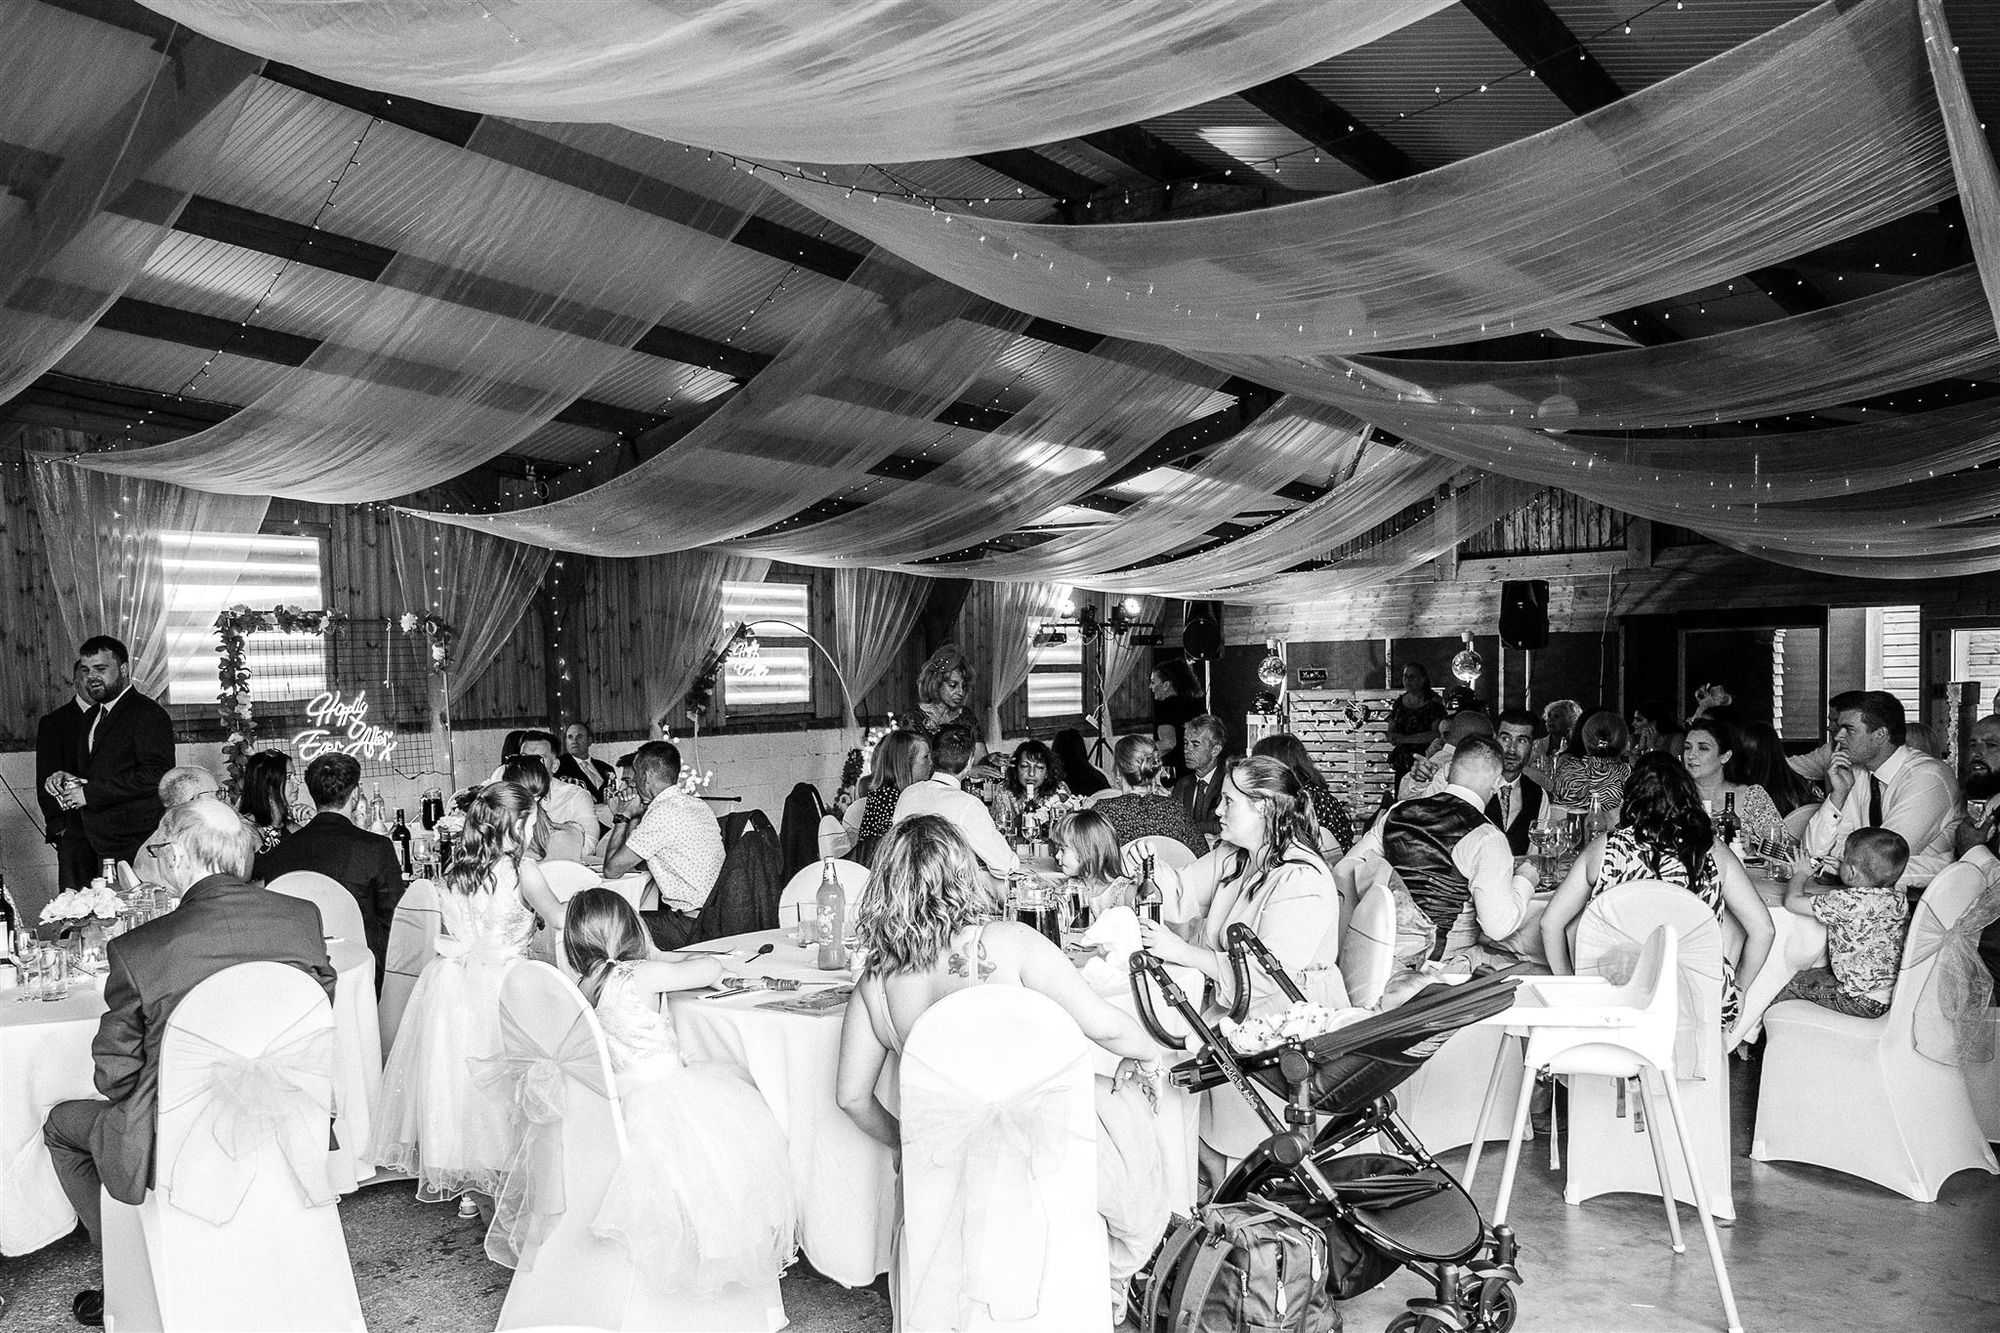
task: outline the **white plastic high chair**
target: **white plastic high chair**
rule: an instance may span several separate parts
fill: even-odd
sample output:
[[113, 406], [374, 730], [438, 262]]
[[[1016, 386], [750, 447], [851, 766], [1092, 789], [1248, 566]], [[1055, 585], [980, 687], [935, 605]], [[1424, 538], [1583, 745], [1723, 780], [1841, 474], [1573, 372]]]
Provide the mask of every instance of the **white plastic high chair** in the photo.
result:
[[613, 1330], [741, 1330], [770, 1333], [786, 1324], [777, 1278], [754, 1287], [730, 1286], [711, 1296], [662, 1291], [622, 1244], [593, 1235], [591, 1225], [629, 1147], [609, 1051], [590, 1005], [572, 983], [547, 964], [523, 960], [510, 966], [500, 990], [502, 1061], [494, 1080], [518, 1109], [517, 1124], [522, 1140], [486, 1242], [488, 1256], [515, 1269], [496, 1329], [519, 1330], [553, 1325]]
[[155, 1185], [137, 1207], [102, 1196], [106, 1327], [117, 1330], [363, 1330], [364, 1324], [328, 1168], [332, 1097], [333, 1016], [325, 994], [312, 977], [289, 965], [262, 961], [227, 968], [194, 987], [169, 1018], [160, 1053]]
[[[1677, 935], [1672, 926], [1660, 926], [1647, 937], [1626, 984], [1614, 987], [1594, 978], [1529, 978], [1522, 982], [1515, 1006], [1504, 1018], [1509, 1026], [1527, 1031], [1523, 1071], [1546, 1070], [1556, 1075], [1638, 1079], [1649, 1124], [1670, 1123], [1691, 1185], [1730, 1332], [1742, 1331], [1696, 1149], [1687, 1129], [1676, 1074], [1676, 1031], [1681, 1001]], [[1506, 1221], [1534, 1083], [1525, 1076], [1517, 1099], [1493, 1225]], [[1648, 1134], [1674, 1253], [1685, 1251], [1677, 1207], [1673, 1198], [1665, 1134]]]
[[996, 983], [949, 994], [918, 1019], [900, 1060], [904, 1214], [898, 1261], [900, 1327], [908, 1333], [935, 1333], [946, 1329], [1109, 1330], [1112, 1310], [1107, 1234], [1097, 1207], [1096, 1125], [1090, 1048], [1074, 1021], [1053, 1001], [1031, 990]]
[[[1961, 1067], [1965, 1065], [1964, 1036], [1942, 1009], [1941, 995], [1967, 989], [1947, 981], [1953, 972], [1977, 982], [1987, 975], [1977, 952], [1978, 917], [1991, 911], [2000, 892], [1986, 890], [1979, 876], [1945, 873], [1926, 889], [1912, 921], [1889, 1010], [1876, 1020], [1846, 1015], [1803, 1000], [1781, 1001], [1764, 1014], [1766, 1046], [1751, 1156], [1757, 1161], [1805, 1161], [1860, 1177], [1919, 1201], [1934, 1201], [1947, 1178], [1964, 1169], [2000, 1172], [2000, 1165], [1978, 1126]], [[1968, 1032], [1976, 1034], [1988, 1011], [1974, 1008], [1965, 1017]]]
[[402, 1018], [419, 976], [438, 957], [435, 945], [442, 928], [437, 886], [429, 879], [417, 879], [408, 885], [393, 917], [387, 947], [383, 984], [378, 1002], [378, 1021], [382, 1051], [385, 1057], [391, 1052]]
[[826, 865], [830, 862], [847, 904], [845, 919], [852, 922], [854, 910], [872, 874], [869, 868], [846, 859], [824, 858], [800, 869], [783, 887], [777, 907], [779, 926], [790, 927], [814, 912], [818, 892]]
[[265, 884], [268, 890], [315, 903], [320, 912], [325, 936], [365, 945], [365, 927], [358, 901], [340, 882], [324, 874], [310, 871], [293, 871], [276, 877]]

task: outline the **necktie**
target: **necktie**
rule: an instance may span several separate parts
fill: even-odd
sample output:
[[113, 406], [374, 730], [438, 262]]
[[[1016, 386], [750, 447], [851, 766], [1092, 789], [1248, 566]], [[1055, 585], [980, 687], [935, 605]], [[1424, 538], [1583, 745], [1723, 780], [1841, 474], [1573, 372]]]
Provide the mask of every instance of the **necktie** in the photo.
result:
[[86, 741], [86, 755], [94, 752], [95, 737], [96, 732], [104, 717], [107, 710], [101, 705], [96, 707], [91, 711], [90, 720]]
[[1869, 773], [1869, 827], [1880, 827], [1882, 818], [1883, 788], [1881, 782], [1874, 774]]

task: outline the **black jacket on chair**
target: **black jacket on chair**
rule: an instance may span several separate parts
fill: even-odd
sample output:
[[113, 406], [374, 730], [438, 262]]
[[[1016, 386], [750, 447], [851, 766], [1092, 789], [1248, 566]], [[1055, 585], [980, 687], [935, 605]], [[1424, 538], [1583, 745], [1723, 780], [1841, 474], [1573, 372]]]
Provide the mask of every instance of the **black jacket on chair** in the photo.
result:
[[282, 874], [298, 871], [314, 871], [338, 881], [354, 896], [360, 908], [368, 946], [375, 957], [375, 986], [381, 987], [389, 932], [404, 889], [399, 858], [392, 839], [359, 827], [341, 813], [324, 811], [255, 859], [254, 878], [267, 883]]
[[114, 702], [85, 715], [76, 748], [81, 767], [71, 770], [86, 781], [83, 806], [74, 816], [95, 857], [131, 860], [159, 824], [165, 811], [158, 793], [159, 783], [175, 762], [172, 722], [163, 706], [130, 687]]
[[781, 853], [783, 874], [787, 879], [805, 867], [813, 864], [818, 859], [818, 831], [820, 820], [828, 810], [815, 785], [807, 782], [796, 783], [784, 802], [779, 842]]
[[703, 941], [778, 927], [777, 903], [785, 881], [776, 837], [768, 818], [759, 810], [734, 813], [723, 820], [725, 859], [716, 884], [700, 914], [695, 940]]

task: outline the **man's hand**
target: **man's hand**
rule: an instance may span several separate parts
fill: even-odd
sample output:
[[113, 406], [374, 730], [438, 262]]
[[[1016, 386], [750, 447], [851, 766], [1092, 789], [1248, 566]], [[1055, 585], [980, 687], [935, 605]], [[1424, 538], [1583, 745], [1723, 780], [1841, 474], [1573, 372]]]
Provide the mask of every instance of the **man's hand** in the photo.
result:
[[59, 771], [54, 773], [45, 781], [44, 788], [49, 795], [59, 800], [63, 797], [65, 789], [82, 780], [66, 771]]
[[1850, 758], [1844, 750], [1836, 750], [1831, 757], [1827, 778], [1828, 786], [1828, 798], [1837, 808], [1844, 805], [1855, 784], [1856, 774]]
[[1415, 759], [1410, 770], [1410, 778], [1418, 785], [1427, 785], [1434, 779], [1438, 772], [1438, 766], [1429, 757]]
[[52, 793], [59, 804], [66, 811], [78, 810], [86, 804], [84, 790], [88, 780], [63, 775], [58, 776], [68, 777], [67, 785]]

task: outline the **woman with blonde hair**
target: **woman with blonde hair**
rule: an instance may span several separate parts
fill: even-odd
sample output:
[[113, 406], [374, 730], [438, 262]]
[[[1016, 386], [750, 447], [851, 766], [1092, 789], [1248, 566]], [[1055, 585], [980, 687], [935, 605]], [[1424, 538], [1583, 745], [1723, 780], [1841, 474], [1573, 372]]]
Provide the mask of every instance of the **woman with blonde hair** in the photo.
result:
[[535, 863], [524, 857], [534, 805], [530, 794], [516, 783], [489, 783], [472, 797], [452, 860], [440, 878], [438, 959], [424, 969], [411, 996], [385, 1071], [368, 1160], [415, 1176], [419, 1199], [429, 1202], [467, 1196], [487, 1214], [504, 1178], [514, 1147], [508, 1102], [474, 1078], [475, 1062], [499, 1055], [498, 992], [507, 966], [525, 955], [539, 914], [545, 921], [560, 921], [563, 912]]
[[1112, 1242], [1111, 1283], [1115, 1304], [1130, 1276], [1143, 1265], [1163, 1234], [1169, 1217], [1157, 1139], [1150, 1131], [1151, 1104], [1140, 1084], [1151, 1085], [1160, 1052], [1135, 1019], [1092, 992], [1062, 950], [1027, 925], [1001, 920], [989, 879], [957, 827], [938, 816], [918, 815], [897, 824], [884, 844], [857, 908], [858, 980], [844, 1018], [837, 1090], [839, 1105], [861, 1130], [893, 1149], [900, 1146], [900, 1121], [876, 1093], [889, 1054], [900, 1054], [913, 1027], [929, 1008], [950, 994], [980, 984], [1021, 986], [1043, 994], [1065, 1009], [1087, 1038], [1123, 1059], [1116, 1077], [1097, 1079], [1100, 1139], [1112, 1140], [1099, 1153], [1099, 1201]]
[[976, 676], [973, 667], [956, 643], [947, 643], [934, 652], [921, 667], [918, 678], [918, 708], [906, 718], [906, 725], [929, 738], [945, 726], [956, 724], [970, 728], [977, 737], [985, 732], [970, 705], [970, 690]]
[[903, 789], [928, 778], [932, 771], [929, 740], [919, 731], [897, 728], [878, 742], [871, 765], [872, 780], [853, 834], [850, 858], [864, 865], [872, 865], [872, 858], [891, 827], [897, 802]]

